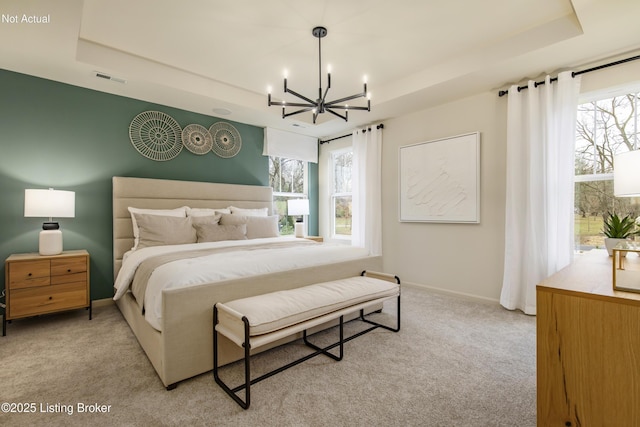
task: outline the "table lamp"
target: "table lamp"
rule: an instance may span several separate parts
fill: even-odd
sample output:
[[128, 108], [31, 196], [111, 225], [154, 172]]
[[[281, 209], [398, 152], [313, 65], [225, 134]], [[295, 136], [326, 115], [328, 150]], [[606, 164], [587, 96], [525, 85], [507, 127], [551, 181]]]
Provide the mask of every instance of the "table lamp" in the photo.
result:
[[304, 230], [303, 215], [309, 215], [309, 199], [288, 199], [288, 216], [296, 216], [295, 231], [295, 237], [304, 237]]
[[25, 189], [25, 194], [24, 217], [48, 217], [49, 221], [43, 223], [42, 230], [39, 235], [39, 251], [40, 255], [56, 255], [62, 253], [63, 247], [62, 233], [58, 223], [53, 221], [52, 218], [71, 218], [75, 217], [75, 192], [57, 190], [51, 189]]
[[616, 155], [614, 158], [614, 195], [617, 197], [640, 197], [640, 150], [635, 150]]

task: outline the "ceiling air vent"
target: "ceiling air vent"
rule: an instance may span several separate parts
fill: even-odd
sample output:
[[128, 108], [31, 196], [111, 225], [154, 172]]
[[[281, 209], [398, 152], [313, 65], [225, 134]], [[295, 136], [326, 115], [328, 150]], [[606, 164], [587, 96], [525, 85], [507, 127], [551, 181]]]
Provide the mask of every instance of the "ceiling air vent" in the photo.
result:
[[96, 71], [95, 74], [96, 77], [99, 78], [112, 81], [123, 84], [126, 83], [126, 80], [121, 78], [114, 77], [108, 74]]

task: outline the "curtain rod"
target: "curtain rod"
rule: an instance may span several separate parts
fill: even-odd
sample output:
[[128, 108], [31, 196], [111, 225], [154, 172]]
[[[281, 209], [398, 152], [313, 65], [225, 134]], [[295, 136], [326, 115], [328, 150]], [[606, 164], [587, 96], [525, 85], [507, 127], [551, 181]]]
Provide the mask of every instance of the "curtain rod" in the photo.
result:
[[[319, 140], [319, 144], [329, 143], [330, 142], [339, 139], [347, 137], [352, 136], [352, 134], [346, 134], [326, 140]], [[375, 129], [382, 129], [384, 128], [384, 124], [380, 123], [382, 124], [377, 125]], [[371, 127], [369, 127], [362, 130], [363, 133], [366, 133], [367, 131], [371, 131]]]
[[[587, 69], [580, 71], [572, 72], [572, 78], [579, 75], [621, 64], [629, 62], [640, 59], [640, 55], [605, 64]], [[498, 92], [499, 98], [507, 94], [508, 94], [508, 90], [502, 90]], [[528, 89], [528, 85], [524, 85], [517, 88], [519, 92], [524, 89]], [[545, 81], [535, 82], [535, 87], [545, 84]], [[555, 77], [550, 79], [550, 83], [559, 80]]]

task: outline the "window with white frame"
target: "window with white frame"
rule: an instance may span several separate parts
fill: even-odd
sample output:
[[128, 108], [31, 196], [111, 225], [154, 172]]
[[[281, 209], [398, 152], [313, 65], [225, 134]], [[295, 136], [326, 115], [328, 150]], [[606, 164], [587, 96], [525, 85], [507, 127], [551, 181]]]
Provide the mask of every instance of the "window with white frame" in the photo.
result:
[[352, 178], [353, 152], [351, 147], [334, 151], [331, 155], [331, 218], [332, 238], [343, 239], [350, 239], [352, 227]]
[[295, 218], [287, 216], [287, 202], [289, 199], [308, 198], [307, 184], [308, 182], [308, 165], [305, 161], [269, 156], [269, 175], [270, 185], [273, 189], [274, 209], [274, 213], [279, 215], [280, 235], [289, 235], [294, 234], [294, 226]]
[[640, 212], [640, 206], [631, 198], [615, 198], [613, 191], [613, 160], [615, 155], [638, 148], [638, 112], [640, 91], [625, 91], [615, 96], [611, 94], [594, 98], [578, 106], [576, 139], [575, 146], [575, 202], [574, 206], [576, 249], [583, 250], [604, 246], [604, 237], [602, 233], [604, 217], [609, 213], [616, 213], [623, 216], [629, 214], [636, 218]]

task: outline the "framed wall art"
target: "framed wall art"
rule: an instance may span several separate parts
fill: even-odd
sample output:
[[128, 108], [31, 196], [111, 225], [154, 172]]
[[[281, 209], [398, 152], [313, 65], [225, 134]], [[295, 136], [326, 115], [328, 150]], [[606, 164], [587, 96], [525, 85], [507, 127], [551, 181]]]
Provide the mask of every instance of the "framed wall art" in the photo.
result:
[[399, 147], [399, 221], [406, 222], [480, 223], [480, 132], [476, 132]]

